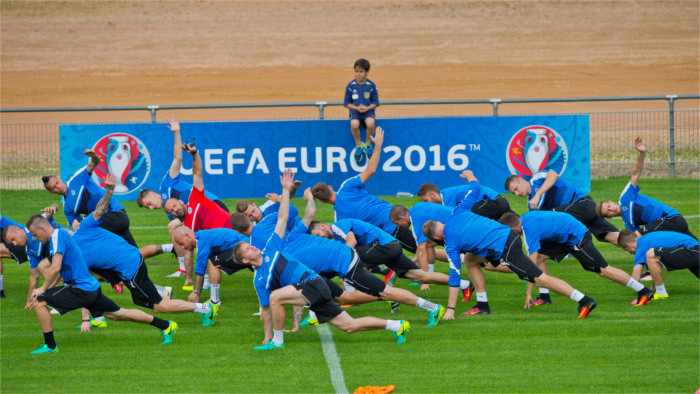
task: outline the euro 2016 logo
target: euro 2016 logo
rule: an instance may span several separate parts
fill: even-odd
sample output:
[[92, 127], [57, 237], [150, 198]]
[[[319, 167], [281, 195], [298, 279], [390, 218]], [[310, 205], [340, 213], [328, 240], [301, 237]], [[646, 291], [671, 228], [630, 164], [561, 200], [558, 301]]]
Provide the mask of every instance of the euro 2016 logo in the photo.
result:
[[534, 125], [523, 128], [514, 134], [508, 144], [506, 154], [506, 159], [508, 167], [511, 173], [522, 176], [525, 180], [529, 180], [533, 175], [542, 170], [553, 170], [559, 174], [564, 173], [568, 159], [568, 152], [566, 144], [560, 134], [547, 126]]
[[123, 133], [115, 133], [103, 137], [97, 141], [93, 148], [101, 160], [92, 176], [94, 181], [104, 188], [104, 179], [108, 173], [112, 173], [116, 179], [114, 194], [125, 194], [137, 190], [146, 180], [150, 171], [151, 163], [150, 155], [144, 144], [137, 138], [131, 135]]

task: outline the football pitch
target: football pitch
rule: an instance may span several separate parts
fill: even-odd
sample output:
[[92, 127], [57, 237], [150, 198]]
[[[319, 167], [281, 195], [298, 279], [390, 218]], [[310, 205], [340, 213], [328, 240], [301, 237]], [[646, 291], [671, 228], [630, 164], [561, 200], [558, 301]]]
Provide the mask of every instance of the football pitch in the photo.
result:
[[[298, 332], [285, 334], [285, 349], [263, 352], [252, 349], [263, 340], [262, 322], [254, 314], [259, 309], [249, 270], [223, 277], [221, 289], [222, 305], [212, 327], [202, 327], [198, 314], [158, 315], [179, 323], [172, 345], [162, 346], [158, 329], [146, 325], [110, 321], [108, 327], [82, 333], [76, 328], [81, 318], [78, 310], [52, 320], [59, 353], [48, 355], [29, 355], [44, 341], [34, 312], [25, 310], [29, 264], [16, 265], [13, 260], [3, 260], [6, 298], [0, 301], [0, 389], [4, 392], [314, 392], [353, 391], [361, 386], [395, 385], [397, 392], [695, 392], [700, 386], [700, 329], [698, 280], [687, 270], [663, 273], [670, 298], [637, 308], [629, 304], [637, 295], [631, 290], [584, 270], [572, 257], [558, 264], [549, 262], [549, 273], [570, 283], [573, 287], [595, 298], [599, 306], [587, 319], [578, 320], [575, 301], [552, 293], [553, 304], [524, 310], [525, 283], [512, 274], [485, 272], [491, 316], [463, 316], [476, 302], [458, 303], [455, 321], [442, 321], [435, 327], [425, 327], [428, 318], [423, 310], [402, 305], [397, 314], [390, 314], [389, 302], [377, 302], [347, 309], [351, 315], [410, 320], [411, 328], [404, 345], [396, 345], [389, 331], [362, 332], [350, 335], [331, 327], [332, 341], [338, 363], [328, 362], [317, 327], [304, 327]], [[685, 179], [641, 179], [641, 192], [673, 207], [687, 218], [692, 233], [700, 234], [700, 181]], [[134, 202], [125, 202], [133, 234], [139, 245], [169, 243], [164, 212], [139, 209]], [[44, 191], [1, 191], [0, 200], [1, 213], [23, 224], [31, 214], [60, 199]], [[178, 267], [174, 255], [162, 255], [148, 260], [149, 275], [156, 284], [175, 287], [174, 298], [186, 299], [189, 292], [182, 291], [182, 278], [165, 278]], [[628, 179], [593, 180], [591, 196], [597, 201], [616, 200]], [[610, 264], [631, 273], [633, 257], [622, 249], [595, 242]], [[398, 279], [396, 284], [434, 302], [446, 304], [448, 287], [432, 285], [426, 292], [409, 286], [410, 280]], [[134, 308], [128, 290], [120, 295], [103, 283], [103, 292], [123, 307]], [[317, 219], [328, 223], [333, 220], [332, 206], [317, 203]], [[507, 194], [512, 208], [520, 214], [526, 210], [526, 200]], [[416, 197], [385, 197], [390, 203], [411, 206], [420, 200]], [[434, 269], [448, 273], [448, 263], [437, 262]], [[304, 201], [297, 197], [291, 202], [303, 212]], [[55, 220], [64, 225], [66, 219], [60, 211]], [[232, 211], [236, 200], [224, 200]], [[612, 223], [623, 228], [622, 220], [616, 217]], [[288, 310], [287, 328], [291, 328], [291, 309]], [[202, 300], [208, 300], [208, 291], [203, 291]]]

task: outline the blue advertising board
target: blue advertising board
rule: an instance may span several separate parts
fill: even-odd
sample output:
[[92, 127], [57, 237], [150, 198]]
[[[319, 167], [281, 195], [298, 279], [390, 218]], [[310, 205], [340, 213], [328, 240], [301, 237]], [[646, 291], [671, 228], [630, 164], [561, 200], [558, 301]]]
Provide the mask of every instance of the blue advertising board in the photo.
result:
[[[588, 191], [590, 187], [589, 119], [587, 115], [558, 115], [554, 116], [523, 116], [381, 119], [376, 123], [386, 131], [380, 164], [376, 173], [366, 184], [368, 191], [375, 195], [415, 194], [423, 183], [430, 182], [441, 188], [453, 186], [463, 182], [459, 175], [463, 169], [471, 169], [484, 185], [503, 192], [505, 179], [511, 174], [519, 174], [528, 179], [534, 171], [554, 169], [565, 179]], [[209, 123], [181, 123], [182, 141], [195, 141], [203, 160], [205, 188], [221, 198], [261, 197], [270, 192], [280, 192], [279, 176], [284, 168], [292, 168], [306, 187], [322, 181], [337, 189], [344, 180], [361, 172], [368, 160], [356, 162], [353, 153], [354, 145], [347, 120], [308, 120], [300, 121], [219, 122]], [[60, 130], [61, 172], [66, 179], [89, 161], [83, 153], [84, 149], [94, 149], [103, 159], [92, 178], [99, 184], [108, 170], [118, 177], [116, 195], [119, 200], [134, 200], [142, 188], [158, 190], [161, 179], [170, 167], [173, 156], [173, 135], [164, 123], [141, 124], [61, 125]], [[185, 158], [181, 170], [185, 180], [191, 182], [191, 156], [183, 154]]]

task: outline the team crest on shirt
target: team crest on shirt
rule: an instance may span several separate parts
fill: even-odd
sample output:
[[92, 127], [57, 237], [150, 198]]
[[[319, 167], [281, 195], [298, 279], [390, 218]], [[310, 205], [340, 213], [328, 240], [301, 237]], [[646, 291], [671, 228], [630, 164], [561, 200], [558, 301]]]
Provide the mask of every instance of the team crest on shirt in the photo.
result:
[[270, 259], [268, 255], [267, 257], [266, 255], [265, 260], [266, 263], [270, 261]]
[[364, 92], [364, 97], [365, 99], [369, 99], [370, 97], [370, 92]]
[[506, 151], [506, 161], [511, 174], [517, 174], [529, 181], [532, 176], [536, 173], [543, 170], [553, 170], [559, 174], [563, 173], [566, 167], [568, 159], [568, 150], [565, 141], [557, 131], [546, 126], [538, 125], [531, 125], [518, 130], [509, 141]]
[[92, 176], [94, 181], [104, 188], [104, 180], [107, 174], [111, 173], [116, 177], [115, 194], [125, 194], [139, 189], [147, 179], [151, 168], [151, 158], [146, 146], [137, 138], [129, 134], [123, 133], [112, 133], [103, 137], [94, 144], [93, 149], [101, 159]]
[[190, 207], [188, 207], [188, 212], [186, 213], [191, 214], [192, 212], [192, 208]]

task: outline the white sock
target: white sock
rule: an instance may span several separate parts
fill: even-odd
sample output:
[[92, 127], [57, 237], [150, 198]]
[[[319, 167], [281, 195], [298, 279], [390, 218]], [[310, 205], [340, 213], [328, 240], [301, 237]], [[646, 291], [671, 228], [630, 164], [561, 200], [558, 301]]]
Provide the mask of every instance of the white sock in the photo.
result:
[[577, 302], [581, 301], [585, 295], [577, 290], [575, 288], [571, 296], [569, 297], [573, 300]]
[[170, 244], [165, 244], [161, 245], [162, 252], [165, 253], [171, 253], [173, 249], [173, 245], [172, 243]]
[[314, 320], [318, 320], [316, 315], [314, 311], [310, 310], [309, 313], [309, 319]]
[[155, 287], [158, 293], [161, 297], [165, 295], [165, 288], [162, 286], [161, 286], [154, 284]]
[[434, 272], [434, 264], [428, 264], [428, 272]]
[[212, 303], [219, 303], [220, 301], [220, 284], [211, 284], [210, 293], [210, 298]]
[[101, 316], [94, 318], [94, 320], [99, 321], [106, 321], [104, 316]]
[[386, 329], [386, 330], [391, 331], [395, 331], [399, 330], [401, 326], [401, 322], [398, 320], [387, 320]]
[[356, 289], [348, 282], [344, 280], [343, 283], [344, 283], [345, 291], [348, 292], [354, 292]]
[[549, 294], [550, 293], [549, 289], [542, 287], [538, 287], [539, 293], [541, 295], [545, 294]]
[[471, 282], [466, 280], [461, 280], [460, 283], [460, 289], [466, 289], [470, 287], [471, 286]]
[[438, 308], [437, 304], [435, 304], [431, 302], [419, 297], [416, 306], [429, 312], [433, 312], [437, 310]]
[[655, 292], [659, 294], [661, 296], [666, 296], [668, 295], [664, 285], [660, 285], [655, 287]]
[[182, 272], [186, 272], [185, 259], [185, 257], [178, 257], [179, 266], [179, 270]]
[[202, 314], [209, 313], [210, 309], [209, 305], [206, 303], [195, 303], [194, 312], [195, 313], [200, 313]]
[[487, 296], [486, 292], [481, 292], [483, 293], [476, 292], [477, 302], [487, 302]]
[[273, 330], [273, 343], [278, 346], [282, 345], [284, 343], [283, 341], [283, 337], [284, 331], [279, 331]]
[[638, 292], [644, 288], [645, 286], [633, 278], [632, 279], [631, 277], [626, 286], [632, 289], [637, 292]]
[[205, 273], [203, 283], [203, 288], [206, 288], [210, 286], [209, 275]]
[[0, 290], [4, 290], [4, 286], [3, 275], [0, 275]]

